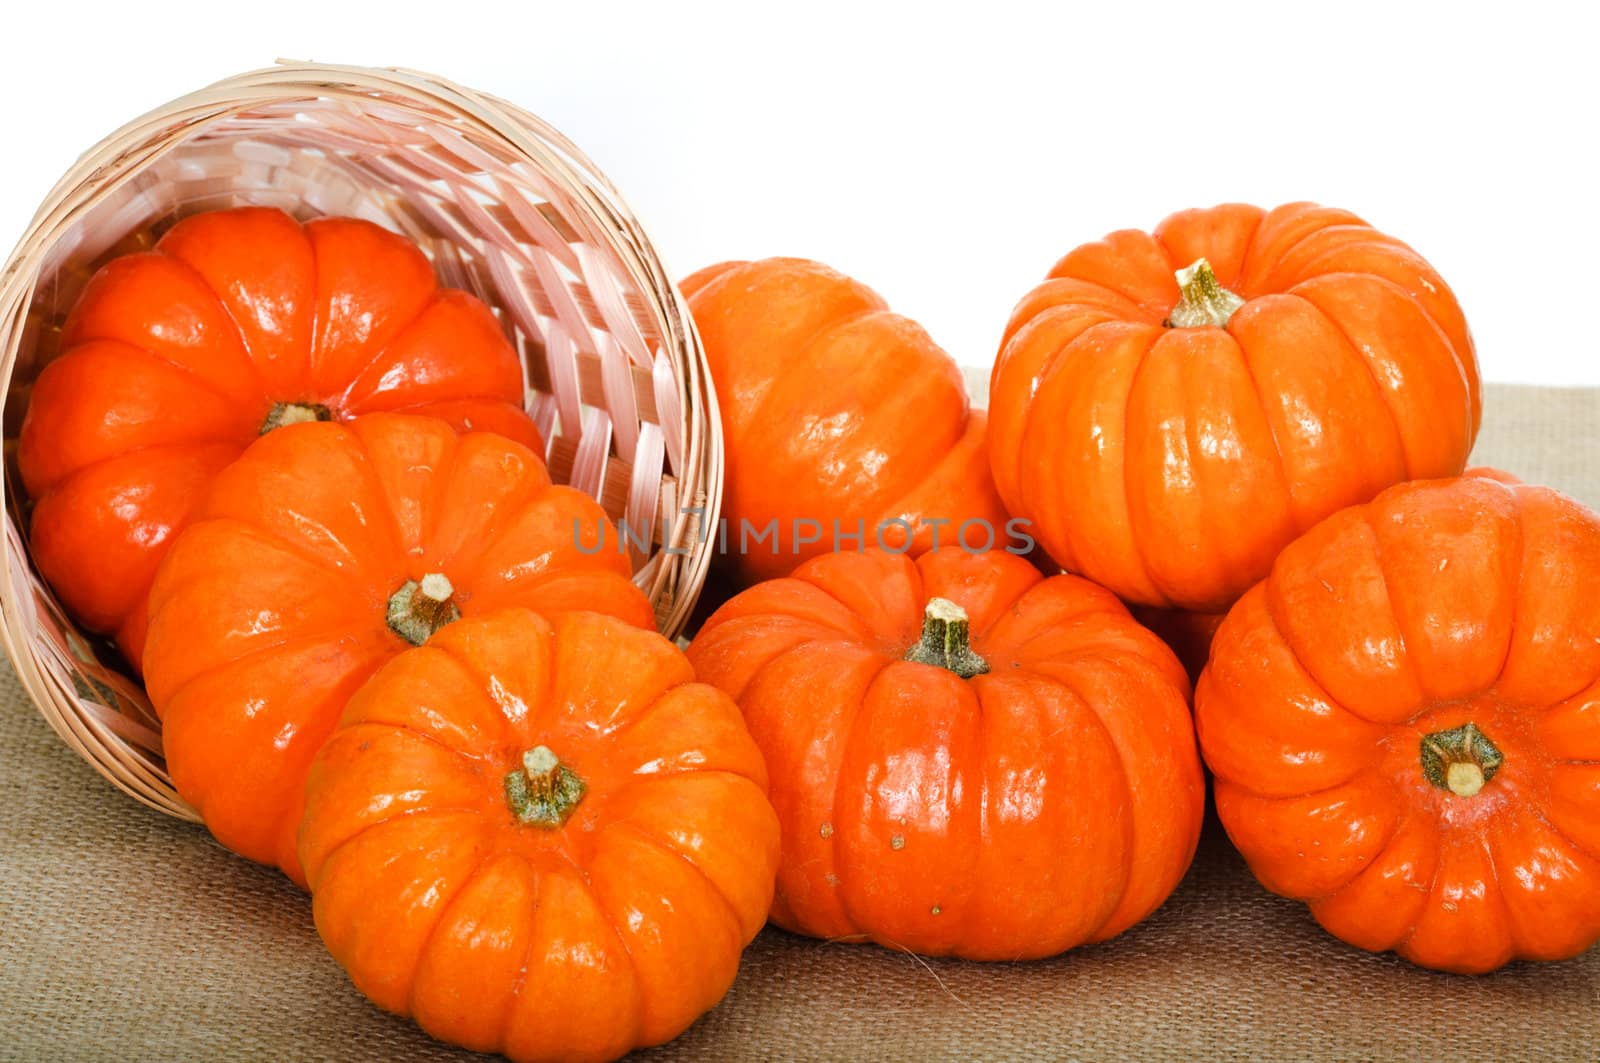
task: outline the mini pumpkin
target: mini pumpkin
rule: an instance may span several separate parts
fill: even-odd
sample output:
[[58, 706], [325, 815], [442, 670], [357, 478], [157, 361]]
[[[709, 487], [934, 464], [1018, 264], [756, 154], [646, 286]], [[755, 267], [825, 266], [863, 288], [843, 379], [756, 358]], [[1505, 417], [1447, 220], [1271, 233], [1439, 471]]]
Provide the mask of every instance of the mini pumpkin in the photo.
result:
[[307, 767], [353, 692], [384, 662], [460, 617], [520, 604], [555, 613], [578, 608], [612, 613], [642, 627], [653, 625], [652, 609], [631, 581], [629, 562], [597, 503], [574, 489], [552, 485], [537, 454], [492, 432], [458, 435], [442, 420], [375, 413], [351, 422], [285, 426], [263, 437], [217, 476], [194, 521], [177, 537], [152, 586], [146, 672], [150, 700], [162, 719], [165, 756], [174, 784], [224, 845], [253, 860], [275, 864], [303, 884], [295, 843]]
[[792, 257], [713, 265], [690, 276], [682, 284], [704, 345], [717, 393], [724, 435], [726, 551], [740, 586], [787, 574], [805, 559], [833, 550], [876, 546], [919, 554], [937, 545], [983, 549], [1024, 542], [1012, 532], [991, 481], [984, 447], [986, 415], [970, 408], [960, 369], [918, 324], [889, 311], [882, 297], [864, 285], [817, 262]]
[[1488, 972], [1515, 958], [1553, 960], [1576, 955], [1600, 937], [1600, 594], [1600, 516], [1552, 490], [1474, 476], [1391, 487], [1370, 503], [1332, 516], [1282, 551], [1268, 578], [1242, 598], [1219, 628], [1197, 692], [1197, 721], [1222, 823], [1263, 886], [1307, 903], [1318, 922], [1343, 940], [1370, 951], [1392, 950], [1424, 967], [1467, 973]]
[[1459, 475], [1476, 436], [1481, 406], [1476, 356], [1464, 317], [1445, 282], [1415, 251], [1345, 211], [1300, 202], [1268, 211], [1239, 204], [1175, 213], [1151, 232], [1121, 231], [1070, 252], [1018, 305], [1005, 332], [991, 382], [990, 457], [999, 494], [1055, 561], [1116, 591], [1128, 602], [1205, 613], [1221, 612], [1267, 572], [1278, 550], [1324, 517], [1404, 480]]
[[792, 577], [763, 583], [735, 597], [710, 618], [688, 650], [699, 675], [735, 697], [767, 762], [784, 843], [771, 919], [786, 929], [822, 938], [862, 938], [920, 953], [992, 960], [1040, 957], [1118, 934], [1152, 913], [1179, 883], [1196, 849], [1205, 790], [1188, 708], [1188, 681], [1177, 659], [1107, 591], [1074, 576], [1045, 577], [1017, 555], [941, 550], [915, 561], [882, 551], [828, 555], [803, 564]]
[[523, 609], [447, 626], [422, 647], [395, 656], [357, 693], [311, 769], [301, 843], [318, 931], [358, 988], [384, 1009], [412, 1017], [434, 1037], [521, 1060], [606, 1059], [674, 1037], [723, 996], [733, 980], [742, 950], [764, 924], [778, 853], [778, 824], [765, 796], [763, 763], [730, 699], [694, 679], [689, 663], [668, 640], [608, 617], [574, 612], [549, 621]]
[[115, 258], [93, 277], [67, 318], [61, 355], [38, 375], [21, 430], [16, 459], [32, 502], [30, 549], [35, 564], [76, 619], [89, 630], [113, 634], [134, 669], [142, 663], [148, 588], [161, 558], [216, 474], [261, 434], [297, 420], [344, 420], [367, 411], [400, 410], [440, 416], [458, 427], [493, 430], [540, 450], [539, 435], [522, 411], [523, 375], [520, 361], [488, 308], [467, 293], [440, 289], [428, 260], [409, 242], [366, 221], [334, 217], [300, 224], [278, 209], [244, 208], [195, 215], [176, 224], [152, 249]]

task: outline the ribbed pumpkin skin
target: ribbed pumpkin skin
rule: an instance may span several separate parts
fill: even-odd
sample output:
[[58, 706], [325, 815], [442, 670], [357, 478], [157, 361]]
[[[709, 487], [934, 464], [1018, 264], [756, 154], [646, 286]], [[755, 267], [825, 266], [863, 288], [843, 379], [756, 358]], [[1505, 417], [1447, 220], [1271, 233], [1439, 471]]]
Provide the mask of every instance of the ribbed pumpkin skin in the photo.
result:
[[[1574, 956], [1600, 938], [1600, 565], [1600, 516], [1549, 489], [1509, 484], [1499, 474], [1400, 485], [1326, 520], [1281, 552], [1269, 578], [1246, 594], [1223, 621], [1197, 689], [1196, 720], [1222, 823], [1260, 881], [1273, 892], [1306, 901], [1323, 927], [1358, 948], [1394, 952], [1421, 966], [1465, 973], [1486, 973], [1515, 958], [1551, 960]], [[1504, 760], [1477, 790], [1429, 777], [1424, 748], [1470, 723], [1497, 748]]]
[[141, 668], [148, 588], [161, 558], [216, 474], [256, 439], [276, 403], [319, 403], [337, 421], [371, 411], [407, 411], [439, 417], [462, 429], [492, 430], [541, 451], [538, 433], [524, 413], [522, 363], [486, 306], [467, 293], [439, 288], [430, 263], [413, 244], [366, 221], [334, 217], [301, 224], [276, 209], [242, 208], [191, 216], [169, 230], [153, 249], [113, 259], [93, 277], [66, 320], [62, 354], [39, 374], [22, 427], [17, 454], [22, 480], [33, 503], [30, 544], [33, 561], [77, 620], [88, 629], [114, 635], [132, 667]]
[[225, 846], [253, 860], [277, 865], [303, 885], [295, 844], [308, 765], [355, 690], [383, 663], [411, 646], [388, 622], [388, 599], [407, 582], [442, 574], [463, 617], [518, 605], [554, 614], [577, 609], [610, 613], [642, 627], [653, 627], [653, 610], [630, 576], [630, 564], [598, 504], [574, 488], [552, 484], [540, 456], [512, 441], [487, 431], [460, 435], [436, 418], [374, 413], [345, 424], [317, 423], [286, 426], [265, 435], [222, 473], [164, 560], [151, 591], [146, 686], [163, 723], [163, 745], [174, 785]]
[[[960, 368], [918, 324], [894, 313], [872, 289], [819, 263], [792, 257], [717, 264], [692, 275], [681, 284], [707, 352], [724, 430], [726, 480], [722, 514], [729, 526], [731, 563], [742, 586], [788, 574], [803, 560], [831, 550], [835, 521], [846, 535], [865, 528], [865, 544], [920, 554], [935, 545], [954, 546], [964, 521], [986, 522], [997, 548], [1005, 547], [1007, 515], [994, 491], [985, 450], [986, 415], [970, 409]], [[758, 533], [776, 519], [779, 537], [740, 551], [738, 538], [743, 521]], [[794, 535], [795, 520], [818, 522], [821, 542], [801, 543], [811, 526]], [[892, 519], [908, 521], [913, 532], [886, 524], [882, 543], [876, 541], [879, 525]], [[969, 546], [985, 546], [981, 524], [969, 528]]]
[[[778, 853], [778, 825], [766, 798], [763, 762], [729, 698], [695, 679], [682, 653], [662, 636], [581, 611], [548, 620], [515, 608], [449, 625], [423, 646], [393, 658], [356, 696], [311, 770], [301, 844], [318, 932], [358, 988], [384, 1009], [413, 1017], [434, 1037], [519, 1060], [598, 1060], [673, 1038], [728, 992], [744, 948], [764, 924]], [[508, 806], [504, 780], [527, 752], [542, 745], [584, 781], [584, 795], [558, 827], [519, 822]]]
[[[1278, 550], [1327, 515], [1404, 480], [1458, 475], [1475, 440], [1481, 405], [1475, 352], [1464, 318], [1444, 280], [1413, 250], [1344, 211], [1301, 203], [1266, 211], [1242, 204], [1176, 213], [1151, 232], [1121, 231], [1072, 251], [1019, 303], [1006, 330], [991, 380], [990, 453], [996, 486], [1012, 514], [1033, 521], [1032, 532], [1055, 561], [1116, 591], [1130, 603], [1219, 613], [1266, 574]], [[1204, 257], [1223, 286], [1246, 301], [1222, 327], [1165, 327], [1181, 294], [1174, 273]]]
[[[928, 553], [917, 561], [882, 552], [832, 554], [805, 563], [792, 577], [763, 583], [731, 599], [707, 622], [688, 650], [698, 675], [735, 697], [765, 758], [784, 843], [771, 919], [787, 929], [822, 938], [865, 938], [899, 950], [984, 960], [1042, 957], [1115, 935], [1150, 914], [1178, 884], [1195, 852], [1205, 788], [1187, 704], [1189, 685], [1179, 661], [1106, 590], [1073, 576], [1044, 577], [1027, 561], [1001, 552], [974, 555], [957, 550]], [[965, 679], [940, 666], [902, 660], [920, 636], [925, 606], [937, 596], [967, 610], [973, 648], [988, 662], [989, 672]]]

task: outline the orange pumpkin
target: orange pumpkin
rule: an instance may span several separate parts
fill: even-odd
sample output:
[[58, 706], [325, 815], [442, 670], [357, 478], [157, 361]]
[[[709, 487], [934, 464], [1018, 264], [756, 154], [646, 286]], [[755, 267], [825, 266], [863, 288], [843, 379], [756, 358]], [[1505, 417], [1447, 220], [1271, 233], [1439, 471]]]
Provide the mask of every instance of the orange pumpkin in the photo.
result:
[[372, 410], [403, 410], [440, 416], [459, 427], [493, 430], [541, 450], [537, 432], [522, 412], [523, 376], [520, 361], [489, 310], [470, 294], [439, 289], [429, 262], [412, 244], [368, 222], [335, 217], [300, 225], [278, 209], [245, 208], [193, 216], [175, 225], [152, 250], [116, 258], [94, 276], [67, 319], [62, 354], [39, 374], [22, 427], [17, 456], [24, 485], [35, 505], [31, 520], [31, 557], [67, 608], [89, 630], [113, 634], [136, 670], [142, 659], [148, 588], [159, 561], [216, 474], [265, 431], [300, 420], [342, 420]]
[[1016, 555], [934, 551], [917, 561], [878, 551], [829, 555], [805, 563], [792, 577], [761, 584], [732, 599], [707, 622], [688, 651], [698, 674], [736, 698], [766, 759], [784, 843], [771, 919], [784, 928], [823, 938], [861, 938], [921, 953], [989, 960], [1041, 957], [1118, 934], [1151, 913], [1174, 890], [1192, 859], [1200, 828], [1204, 788], [1187, 702], [1189, 686], [1181, 665], [1109, 592], [1074, 576], [1045, 577]]
[[998, 493], [1054, 559], [1138, 604], [1219, 613], [1266, 574], [1277, 551], [1322, 518], [1402, 480], [1460, 474], [1477, 432], [1481, 404], [1475, 352], [1462, 312], [1444, 281], [1417, 253], [1347, 212], [1301, 203], [1266, 211], [1240, 204], [1173, 214], [1151, 233], [1124, 230], [1070, 252], [1017, 307], [1006, 330], [991, 382], [990, 453]]
[[301, 846], [319, 933], [359, 989], [386, 1010], [413, 1016], [429, 1034], [481, 1051], [498, 1051], [519, 1060], [606, 1059], [674, 1037], [723, 996], [734, 979], [741, 951], [764, 923], [778, 855], [778, 824], [766, 800], [763, 762], [730, 700], [694, 679], [685, 657], [667, 640], [607, 617], [576, 612], [550, 622], [524, 609], [447, 626], [425, 646], [398, 655], [356, 695], [311, 770]]
[[1551, 490], [1474, 477], [1399, 485], [1320, 524], [1281, 553], [1269, 577], [1240, 600], [1220, 627], [1197, 692], [1197, 721], [1222, 823], [1264, 886], [1305, 902], [1325, 929], [1364, 950], [1391, 950], [1426, 968], [1485, 973], [1515, 958], [1550, 960], [1573, 956], [1600, 938], [1600, 574], [1600, 516]]
[[873, 290], [819, 263], [789, 257], [750, 262], [727, 262], [699, 271], [682, 283], [710, 364], [724, 430], [726, 549], [741, 585], [788, 574], [804, 559], [834, 550], [877, 546], [919, 554], [935, 546], [980, 548], [1027, 545], [1007, 532], [1007, 518], [991, 483], [984, 447], [985, 414], [970, 409], [959, 367], [918, 325], [894, 313]]
[[495, 433], [457, 435], [442, 420], [377, 413], [351, 422], [292, 425], [265, 435], [216, 478], [193, 523], [177, 537], [152, 586], [146, 668], [149, 695], [163, 722], [163, 745], [174, 784], [224, 845], [253, 860], [275, 864], [303, 884], [295, 843], [307, 767], [351, 695], [381, 664], [458, 617], [520, 604], [552, 613], [584, 608], [612, 613], [640, 626], [652, 626], [652, 608], [630, 579], [628, 561], [597, 503], [574, 489], [552, 485], [537, 454]]

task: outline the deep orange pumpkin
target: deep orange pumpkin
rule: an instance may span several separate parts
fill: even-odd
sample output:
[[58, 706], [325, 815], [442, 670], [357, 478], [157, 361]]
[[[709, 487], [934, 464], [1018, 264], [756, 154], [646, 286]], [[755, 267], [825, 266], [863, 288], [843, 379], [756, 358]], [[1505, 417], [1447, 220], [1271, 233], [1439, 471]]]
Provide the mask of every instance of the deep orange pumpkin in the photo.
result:
[[1422, 966], [1467, 973], [1487, 972], [1515, 958], [1549, 960], [1573, 956], [1600, 938], [1600, 581], [1600, 516], [1553, 491], [1472, 477], [1401, 485], [1327, 519], [1283, 551], [1269, 577], [1240, 600], [1219, 629], [1197, 691], [1197, 720], [1222, 822], [1262, 883], [1275, 892], [1306, 901], [1323, 927], [1355, 946], [1398, 954]]
[[764, 924], [778, 853], [778, 825], [764, 794], [764, 765], [733, 704], [719, 691], [697, 682], [685, 657], [668, 640], [607, 617], [574, 612], [550, 622], [523, 609], [449, 625], [425, 645], [391, 660], [356, 696], [311, 770], [301, 844], [319, 933], [359, 989], [384, 1009], [412, 1016], [433, 1036], [521, 1060], [606, 1059], [674, 1037], [723, 996], [733, 980], [742, 950]]
[[176, 538], [152, 586], [146, 684], [162, 721], [164, 749], [174, 784], [224, 845], [253, 860], [275, 864], [303, 883], [295, 842], [307, 767], [353, 692], [383, 663], [455, 619], [518, 604], [553, 614], [577, 608], [607, 612], [648, 628], [653, 610], [630, 579], [629, 564], [597, 503], [574, 489], [552, 485], [537, 454], [491, 432], [458, 435], [442, 420], [374, 413], [347, 424], [317, 423], [286, 426], [261, 438], [216, 478], [194, 521]]
[[970, 409], [960, 369], [918, 324], [889, 311], [882, 298], [864, 285], [814, 261], [774, 258], [753, 262], [727, 262], [701, 270], [682, 282], [712, 370], [724, 432], [726, 482], [722, 514], [727, 523], [727, 554], [741, 586], [790, 573], [802, 560], [833, 550], [878, 546], [917, 555], [933, 547], [1006, 547], [1008, 517], [994, 492], [984, 447], [986, 418], [983, 411]]
[[348, 418], [372, 410], [403, 410], [440, 416], [458, 427], [496, 431], [538, 450], [538, 434], [524, 413], [521, 363], [486, 306], [467, 293], [439, 289], [428, 260], [411, 243], [368, 222], [333, 217], [301, 225], [277, 209], [243, 208], [193, 216], [175, 225], [151, 250], [116, 258], [94, 276], [66, 321], [62, 355], [43, 370], [34, 386], [16, 455], [24, 484], [34, 503], [30, 544], [33, 560], [72, 614], [89, 630], [114, 634], [132, 667], [141, 667], [148, 589], [159, 561], [214, 476], [262, 432], [295, 420]]
[[1132, 603], [1219, 613], [1266, 574], [1277, 551], [1322, 518], [1402, 480], [1460, 474], [1476, 434], [1480, 414], [1479, 371], [1467, 326], [1448, 286], [1417, 253], [1345, 211], [1294, 203], [1271, 211], [1238, 204], [1173, 214], [1151, 233], [1121, 231], [1070, 252], [1017, 307], [1006, 330], [991, 382], [990, 452], [996, 485], [1012, 514], [1031, 520], [1040, 545], [1063, 566], [1104, 584]]
[[761, 584], [732, 599], [707, 622], [688, 650], [698, 674], [736, 698], [767, 761], [784, 846], [771, 918], [784, 928], [824, 938], [864, 938], [921, 953], [993, 960], [1044, 956], [1115, 935], [1150, 914], [1177, 885], [1195, 852], [1205, 791], [1187, 705], [1188, 681], [1177, 659], [1107, 591], [1073, 576], [1044, 577], [1027, 561], [1001, 552], [975, 555], [956, 550], [925, 554], [918, 562], [879, 551], [814, 558], [789, 578]]

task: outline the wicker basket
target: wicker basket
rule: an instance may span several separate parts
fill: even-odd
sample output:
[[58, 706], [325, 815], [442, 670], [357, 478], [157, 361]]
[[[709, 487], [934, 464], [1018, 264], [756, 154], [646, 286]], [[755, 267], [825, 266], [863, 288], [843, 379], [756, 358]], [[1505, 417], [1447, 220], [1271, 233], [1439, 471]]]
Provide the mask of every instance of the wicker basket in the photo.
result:
[[616, 191], [575, 146], [539, 119], [498, 99], [417, 72], [288, 63], [222, 81], [143, 116], [90, 150], [50, 193], [0, 275], [0, 386], [4, 395], [6, 535], [0, 591], [0, 636], [26, 690], [60, 736], [107, 778], [141, 801], [178, 817], [197, 818], [172, 787], [162, 762], [159, 726], [139, 685], [100, 657], [99, 643], [77, 631], [32, 567], [27, 554], [25, 505], [14, 463], [14, 446], [34, 378], [57, 351], [62, 320], [94, 269], [115, 254], [149, 245], [177, 220], [192, 213], [247, 204], [279, 207], [302, 219], [331, 213], [366, 218], [409, 237], [425, 249], [443, 283], [473, 292], [492, 306], [522, 354], [527, 373], [528, 407], [545, 439], [551, 475], [598, 498], [609, 515], [651, 530], [650, 552], [635, 555], [636, 580], [655, 604], [660, 630], [672, 637], [683, 628], [705, 576], [721, 492], [722, 462], [717, 413], [703, 354], [679, 292]]

